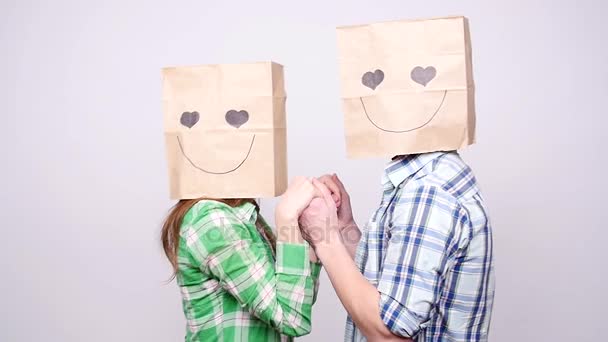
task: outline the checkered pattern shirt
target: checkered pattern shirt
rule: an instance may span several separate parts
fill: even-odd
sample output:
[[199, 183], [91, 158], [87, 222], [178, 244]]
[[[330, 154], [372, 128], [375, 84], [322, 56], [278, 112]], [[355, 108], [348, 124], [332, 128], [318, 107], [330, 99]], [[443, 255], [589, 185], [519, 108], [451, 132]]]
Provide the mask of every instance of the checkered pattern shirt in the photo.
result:
[[[380, 294], [379, 308], [382, 321], [395, 335], [412, 338], [416, 341], [487, 341], [494, 294], [494, 272], [492, 252], [492, 233], [486, 210], [473, 173], [456, 152], [438, 152], [402, 157], [389, 163], [383, 176], [384, 191], [380, 206], [364, 229], [362, 238], [357, 251], [356, 262], [366, 279], [377, 288]], [[349, 316], [347, 320], [345, 341], [365, 341], [365, 338]]]
[[[257, 212], [253, 204], [247, 203], [235, 208], [216, 201], [205, 200], [199, 202], [186, 214], [182, 225], [178, 259], [177, 281], [183, 298], [183, 309], [187, 322], [186, 341], [290, 341], [292, 336], [304, 335], [310, 332], [312, 306], [316, 299], [320, 265], [309, 262], [309, 250], [307, 244], [290, 244], [278, 242], [275, 257], [269, 244], [256, 227]], [[265, 232], [272, 234], [268, 226], [264, 223]]]

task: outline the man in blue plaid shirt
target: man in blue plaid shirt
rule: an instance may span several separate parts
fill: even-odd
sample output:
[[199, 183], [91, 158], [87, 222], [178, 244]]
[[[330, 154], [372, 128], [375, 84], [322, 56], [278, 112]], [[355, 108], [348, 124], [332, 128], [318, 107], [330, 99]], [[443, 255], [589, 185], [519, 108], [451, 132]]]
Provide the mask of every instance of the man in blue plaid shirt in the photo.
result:
[[314, 245], [338, 295], [349, 315], [346, 328], [345, 341], [376, 341], [413, 339], [417, 341], [487, 341], [494, 294], [494, 276], [492, 252], [492, 233], [486, 210], [473, 173], [456, 152], [436, 152], [396, 157], [386, 166], [382, 179], [383, 193], [380, 206], [362, 232], [354, 222], [349, 197], [343, 185], [336, 175], [320, 177], [315, 183], [325, 195], [325, 200], [316, 199], [301, 218], [308, 237]]
[[415, 340], [424, 342], [445, 341], [487, 341], [494, 295], [494, 273], [491, 228], [484, 202], [472, 171], [455, 151], [475, 142], [475, 109], [469, 22], [465, 17], [447, 17], [426, 20], [398, 21], [343, 27], [337, 29], [342, 105], [345, 116], [346, 145], [349, 157], [362, 157], [396, 155], [386, 167], [382, 178], [383, 194], [380, 204], [367, 225], [360, 230], [354, 222], [348, 193], [336, 175], [324, 176], [314, 182], [323, 196], [314, 200], [300, 219], [304, 233], [315, 248], [348, 315], [345, 341]]

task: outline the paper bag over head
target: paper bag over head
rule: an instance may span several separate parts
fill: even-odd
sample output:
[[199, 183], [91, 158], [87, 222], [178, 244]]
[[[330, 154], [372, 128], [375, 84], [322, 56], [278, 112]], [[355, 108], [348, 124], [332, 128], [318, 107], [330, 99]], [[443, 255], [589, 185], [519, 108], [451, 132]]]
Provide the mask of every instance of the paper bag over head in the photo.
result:
[[282, 65], [270, 62], [259, 63], [171, 67], [162, 69], [163, 83], [162, 92], [165, 138], [169, 172], [170, 195], [172, 199], [213, 198], [217, 199], [274, 197], [283, 193], [287, 185], [286, 126], [284, 78]]
[[460, 149], [475, 142], [475, 113], [472, 56], [468, 20], [463, 17], [447, 17], [424, 20], [397, 21], [337, 28], [337, 37], [342, 106], [344, 114], [347, 152], [349, 157], [391, 157], [396, 155]]

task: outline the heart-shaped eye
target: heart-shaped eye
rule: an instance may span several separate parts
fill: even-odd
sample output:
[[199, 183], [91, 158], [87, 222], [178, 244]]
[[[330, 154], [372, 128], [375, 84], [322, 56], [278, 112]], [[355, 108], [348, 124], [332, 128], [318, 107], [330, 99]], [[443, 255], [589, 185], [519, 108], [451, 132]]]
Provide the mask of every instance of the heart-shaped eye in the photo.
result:
[[381, 84], [384, 78], [384, 73], [382, 70], [378, 69], [373, 72], [367, 72], [363, 74], [362, 79], [362, 84], [374, 90]]
[[249, 114], [247, 111], [243, 110], [238, 111], [234, 110], [230, 110], [226, 113], [225, 118], [227, 123], [236, 128], [239, 128], [249, 120]]
[[429, 66], [425, 68], [421, 67], [422, 66], [418, 66], [411, 70], [411, 77], [413, 81], [426, 87], [426, 86], [429, 82], [435, 78], [436, 74], [436, 70], [433, 66]]
[[194, 111], [192, 112], [183, 112], [180, 119], [180, 123], [185, 126], [189, 128], [192, 128], [199, 120], [200, 116], [198, 112]]

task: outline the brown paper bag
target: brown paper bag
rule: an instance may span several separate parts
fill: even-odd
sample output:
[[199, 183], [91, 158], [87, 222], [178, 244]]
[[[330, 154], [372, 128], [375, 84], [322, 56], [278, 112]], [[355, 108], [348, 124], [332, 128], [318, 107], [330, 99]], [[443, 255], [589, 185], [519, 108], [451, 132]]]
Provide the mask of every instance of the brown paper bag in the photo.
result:
[[471, 48], [468, 21], [464, 16], [423, 20], [389, 22], [337, 28], [342, 105], [345, 119], [347, 153], [349, 157], [388, 156], [457, 149], [475, 143], [475, 114]]
[[263, 63], [174, 67], [163, 69], [163, 105], [165, 134], [170, 183], [170, 195], [172, 199], [213, 198], [253, 198], [278, 196], [285, 191], [287, 184], [286, 128], [285, 107], [286, 96], [284, 88], [283, 67], [275, 63]]

